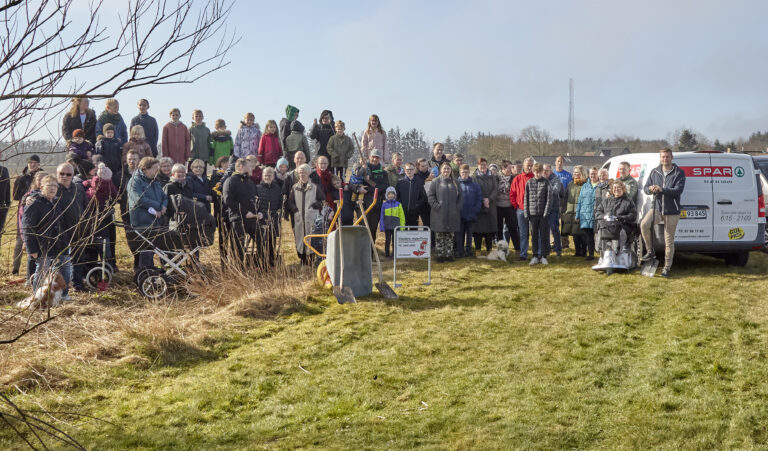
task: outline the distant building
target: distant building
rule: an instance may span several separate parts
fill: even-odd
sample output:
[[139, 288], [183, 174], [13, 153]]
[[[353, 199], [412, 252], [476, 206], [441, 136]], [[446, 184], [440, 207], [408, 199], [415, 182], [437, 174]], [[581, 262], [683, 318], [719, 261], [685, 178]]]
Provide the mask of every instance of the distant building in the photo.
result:
[[[567, 171], [571, 172], [575, 166], [580, 165], [590, 169], [593, 166], [601, 167], [608, 159], [608, 157], [583, 155], [577, 156], [566, 156], [564, 158], [564, 167]], [[557, 156], [533, 156], [535, 161], [542, 164], [550, 164], [554, 169]]]
[[614, 156], [622, 155], [626, 154], [630, 154], [631, 152], [628, 147], [606, 147], [608, 148], [603, 148], [594, 155], [597, 156], [603, 156], [607, 158], [610, 158]]

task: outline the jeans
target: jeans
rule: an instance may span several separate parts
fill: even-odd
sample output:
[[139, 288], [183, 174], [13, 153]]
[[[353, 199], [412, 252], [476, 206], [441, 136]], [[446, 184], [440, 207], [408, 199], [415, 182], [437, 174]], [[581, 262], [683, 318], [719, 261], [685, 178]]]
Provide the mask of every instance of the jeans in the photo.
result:
[[[31, 279], [31, 282], [35, 290], [37, 287], [37, 283], [46, 277], [51, 272], [52, 268], [59, 271], [67, 284], [67, 288], [63, 291], [62, 295], [67, 297], [69, 290], [69, 284], [72, 278], [72, 262], [69, 253], [60, 255], [57, 257], [46, 257], [40, 256], [35, 260], [36, 264], [35, 272]], [[54, 260], [57, 262], [54, 264]]]
[[549, 254], [550, 249], [549, 236], [549, 224], [546, 218], [542, 215], [531, 215], [528, 219], [531, 232], [532, 250], [532, 256], [539, 258], [546, 258]]
[[665, 252], [665, 259], [664, 270], [670, 270], [673, 262], [675, 248], [674, 243], [675, 234], [679, 219], [679, 215], [657, 215], [655, 222], [653, 219], [654, 209], [650, 209], [646, 214], [641, 221], [641, 234], [647, 250], [651, 253], [655, 255], [655, 251], [651, 248], [652, 236], [653, 231], [651, 227], [654, 222], [658, 225], [663, 221], [664, 230]]
[[456, 252], [460, 255], [473, 255], [472, 244], [472, 230], [474, 221], [460, 221], [460, 231], [455, 233], [455, 245], [454, 245]]
[[525, 216], [523, 208], [516, 210], [517, 220], [519, 230], [520, 242], [520, 258], [527, 258], [529, 243], [529, 227], [528, 220]]
[[[554, 210], [550, 212], [548, 219], [548, 225], [554, 240], [554, 251], [559, 257], [562, 253], [562, 244], [560, 230], [560, 215], [559, 210]], [[549, 241], [549, 234], [546, 235], [547, 241]]]

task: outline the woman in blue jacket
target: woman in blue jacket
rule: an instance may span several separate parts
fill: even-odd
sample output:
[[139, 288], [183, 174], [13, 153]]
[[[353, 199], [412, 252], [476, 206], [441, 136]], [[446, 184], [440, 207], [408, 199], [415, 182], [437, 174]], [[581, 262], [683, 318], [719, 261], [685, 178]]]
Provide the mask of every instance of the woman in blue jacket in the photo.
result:
[[591, 167], [589, 174], [589, 178], [586, 183], [582, 186], [575, 211], [576, 215], [575, 217], [579, 222], [586, 243], [587, 253], [586, 260], [594, 260], [595, 243], [594, 232], [594, 222], [595, 192], [599, 183], [597, 167]]
[[[127, 189], [130, 220], [131, 226], [135, 228], [145, 228], [164, 225], [161, 220], [166, 213], [168, 204], [168, 197], [163, 191], [161, 183], [154, 179], [159, 171], [159, 161], [152, 157], [144, 157], [140, 162], [136, 171], [130, 179]], [[153, 251], [141, 251], [135, 269], [140, 270], [144, 268], [153, 266]]]
[[460, 167], [458, 185], [461, 190], [464, 201], [462, 207], [461, 212], [460, 231], [455, 233], [455, 249], [458, 258], [473, 256], [472, 241], [473, 234], [472, 230], [473, 226], [477, 221], [477, 217], [483, 206], [483, 195], [482, 188], [470, 176], [470, 167], [466, 164]]

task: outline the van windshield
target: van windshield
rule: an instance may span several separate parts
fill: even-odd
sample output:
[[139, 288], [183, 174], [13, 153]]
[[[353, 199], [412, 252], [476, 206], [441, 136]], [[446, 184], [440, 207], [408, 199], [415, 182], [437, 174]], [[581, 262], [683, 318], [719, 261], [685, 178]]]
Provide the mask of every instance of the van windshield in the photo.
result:
[[757, 162], [760, 169], [766, 179], [768, 179], [768, 160], [758, 160]]

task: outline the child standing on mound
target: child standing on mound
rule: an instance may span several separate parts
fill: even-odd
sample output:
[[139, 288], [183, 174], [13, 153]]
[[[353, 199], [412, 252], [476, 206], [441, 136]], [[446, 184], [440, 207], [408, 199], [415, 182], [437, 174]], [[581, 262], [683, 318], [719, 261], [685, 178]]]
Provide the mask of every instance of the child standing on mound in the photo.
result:
[[226, 129], [226, 122], [222, 119], [217, 119], [215, 122], [215, 131], [211, 135], [211, 143], [212, 153], [209, 162], [212, 166], [222, 157], [230, 157], [233, 153], [233, 142], [231, 132]]
[[270, 167], [275, 167], [281, 158], [283, 153], [278, 132], [277, 123], [273, 120], [268, 120], [265, 129], [265, 133], [262, 135], [258, 144], [258, 153], [259, 161], [264, 165]]
[[176, 163], [185, 163], [190, 156], [191, 144], [190, 136], [188, 128], [180, 121], [181, 113], [178, 108], [172, 108], [169, 113], [171, 121], [164, 126], [162, 132], [162, 155], [170, 158]]
[[394, 244], [393, 235], [396, 228], [405, 225], [405, 217], [403, 209], [400, 203], [396, 199], [397, 193], [395, 188], [390, 186], [386, 191], [386, 199], [382, 205], [380, 220], [380, 231], [385, 232], [385, 255], [388, 259], [394, 251]]
[[255, 118], [254, 114], [249, 112], [244, 116], [244, 120], [240, 122], [240, 126], [237, 133], [234, 144], [234, 155], [238, 158], [245, 158], [249, 155], [257, 155], [260, 140], [262, 135], [259, 124], [255, 122]]
[[193, 124], [189, 127], [191, 146], [191, 159], [199, 159], [205, 162], [209, 161], [211, 149], [210, 144], [211, 134], [210, 130], [203, 121], [204, 118], [202, 110], [197, 109], [193, 111]]

